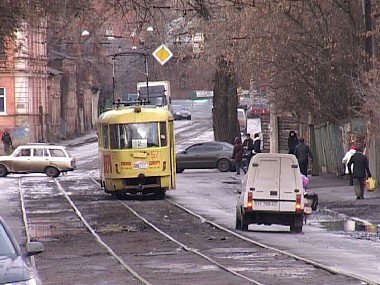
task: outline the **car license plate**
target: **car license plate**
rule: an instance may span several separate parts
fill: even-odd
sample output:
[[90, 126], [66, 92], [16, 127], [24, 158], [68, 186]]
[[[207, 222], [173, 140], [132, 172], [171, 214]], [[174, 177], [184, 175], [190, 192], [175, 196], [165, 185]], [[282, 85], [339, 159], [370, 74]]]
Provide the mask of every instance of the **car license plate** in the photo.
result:
[[257, 206], [272, 207], [276, 207], [277, 205], [277, 201], [255, 201], [255, 205]]

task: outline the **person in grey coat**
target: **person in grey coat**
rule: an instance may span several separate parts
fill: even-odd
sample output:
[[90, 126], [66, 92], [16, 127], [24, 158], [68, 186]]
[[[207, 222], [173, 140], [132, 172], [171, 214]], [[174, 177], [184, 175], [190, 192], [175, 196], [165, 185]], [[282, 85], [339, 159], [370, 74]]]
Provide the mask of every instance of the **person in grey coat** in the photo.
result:
[[309, 161], [309, 157], [311, 161], [313, 158], [313, 156], [309, 146], [305, 144], [304, 139], [302, 138], [299, 139], [299, 143], [295, 148], [294, 153], [298, 161], [300, 169], [301, 174], [305, 175], [307, 178], [307, 170]]
[[364, 184], [366, 177], [372, 177], [371, 173], [369, 169], [369, 163], [367, 157], [363, 154], [361, 149], [359, 147], [356, 152], [352, 155], [347, 165], [349, 171], [352, 176], [355, 192], [357, 199], [364, 199]]

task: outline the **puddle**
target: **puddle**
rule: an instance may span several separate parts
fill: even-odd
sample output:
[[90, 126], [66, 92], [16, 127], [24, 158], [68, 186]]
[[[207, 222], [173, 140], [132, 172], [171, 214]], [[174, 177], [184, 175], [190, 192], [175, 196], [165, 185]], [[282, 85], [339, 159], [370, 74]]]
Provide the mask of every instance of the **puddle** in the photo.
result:
[[355, 232], [380, 233], [380, 227], [377, 225], [373, 224], [363, 221], [351, 219], [347, 219], [349, 220], [343, 220], [323, 221], [319, 221], [319, 222], [322, 226], [328, 230], [334, 231]]

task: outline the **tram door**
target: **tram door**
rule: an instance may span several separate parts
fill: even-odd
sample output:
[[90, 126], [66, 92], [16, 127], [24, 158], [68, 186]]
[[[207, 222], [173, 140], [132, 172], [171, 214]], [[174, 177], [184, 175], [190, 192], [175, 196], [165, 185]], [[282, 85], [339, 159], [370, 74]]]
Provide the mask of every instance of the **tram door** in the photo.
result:
[[169, 131], [170, 137], [169, 141], [170, 155], [170, 164], [171, 170], [170, 168], [171, 176], [171, 185], [174, 190], [176, 186], [176, 163], [175, 148], [175, 144], [174, 125], [174, 121], [169, 121]]

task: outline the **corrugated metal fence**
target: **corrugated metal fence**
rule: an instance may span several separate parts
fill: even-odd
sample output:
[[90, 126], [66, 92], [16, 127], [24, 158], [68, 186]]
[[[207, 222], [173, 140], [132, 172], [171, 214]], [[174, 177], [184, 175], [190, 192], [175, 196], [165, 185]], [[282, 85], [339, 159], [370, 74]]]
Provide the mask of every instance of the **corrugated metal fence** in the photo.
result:
[[318, 157], [320, 167], [322, 172], [332, 173], [339, 174], [342, 159], [345, 153], [343, 146], [342, 131], [339, 125], [327, 123], [322, 125], [316, 126], [314, 127], [315, 135], [316, 149]]

